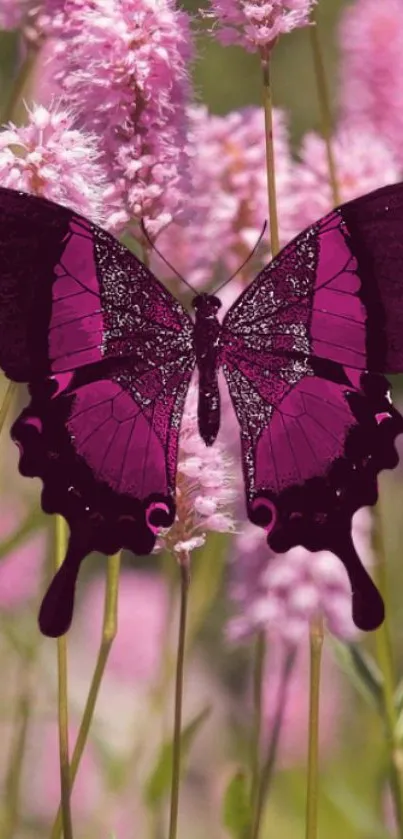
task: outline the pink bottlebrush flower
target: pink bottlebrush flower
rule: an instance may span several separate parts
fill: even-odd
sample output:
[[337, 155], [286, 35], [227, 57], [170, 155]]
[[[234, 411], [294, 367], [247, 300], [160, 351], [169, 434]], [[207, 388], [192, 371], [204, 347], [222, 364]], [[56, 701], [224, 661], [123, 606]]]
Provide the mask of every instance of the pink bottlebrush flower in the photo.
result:
[[72, 127], [75, 119], [73, 114], [56, 105], [49, 109], [42, 106], [34, 106], [28, 113], [28, 123], [20, 128], [10, 123], [0, 131], [0, 185], [45, 197], [55, 202], [69, 207], [98, 223], [102, 220], [102, 197], [105, 186], [104, 173], [99, 161], [99, 153], [96, 137]]
[[49, 109], [52, 102], [56, 99], [60, 100], [62, 93], [61, 88], [55, 79], [55, 54], [57, 47], [57, 42], [53, 39], [47, 38], [44, 42], [36, 58], [35, 63], [30, 76], [30, 95], [37, 105], [42, 105]]
[[30, 4], [30, 0], [0, 0], [0, 29], [5, 30], [12, 30], [17, 29], [21, 26], [28, 8]]
[[[49, 822], [53, 820], [60, 802], [60, 781], [58, 728], [56, 722], [35, 721], [29, 732], [23, 775], [22, 797], [25, 812], [35, 817]], [[103, 795], [101, 769], [93, 746], [89, 740], [82, 757], [71, 797], [72, 816], [78, 818], [83, 826], [84, 820], [90, 819], [101, 805]], [[78, 732], [77, 724], [69, 724], [69, 739], [70, 753], [72, 753]]]
[[[310, 552], [301, 546], [296, 547], [284, 554], [275, 555], [268, 548], [264, 531], [248, 523], [236, 539], [232, 570], [231, 596], [236, 607], [237, 615], [229, 621], [228, 634], [234, 641], [262, 628], [291, 643], [298, 643], [306, 634], [310, 618], [319, 613], [323, 614], [329, 630], [338, 637], [346, 639], [357, 637], [358, 631], [353, 622], [351, 612], [351, 588], [346, 571], [340, 560], [328, 551]], [[365, 564], [370, 565], [372, 561], [372, 553], [370, 543], [370, 516], [367, 508], [361, 508], [353, 518], [352, 535], [355, 546]]]
[[210, 449], [201, 439], [198, 431], [197, 412], [198, 389], [191, 383], [185, 406], [180, 435], [176, 495], [177, 512], [174, 524], [158, 537], [155, 550], [165, 549], [175, 553], [189, 552], [205, 544], [207, 530], [222, 532], [234, 532], [235, 526], [230, 507], [236, 496], [237, 492], [233, 485], [233, 475], [232, 460], [225, 452], [223, 444], [217, 439]]
[[7, 30], [21, 29], [25, 40], [32, 43], [38, 44], [42, 36], [46, 34], [51, 18], [59, 12], [64, 7], [65, 0], [30, 0], [0, 0], [0, 29]]
[[288, 33], [295, 29], [309, 24], [309, 17], [316, 0], [267, 0], [211, 0], [211, 11], [200, 10], [202, 17], [211, 18], [218, 23], [218, 29], [214, 26], [211, 30], [211, 34], [216, 34], [218, 40], [226, 46], [234, 44], [242, 47], [251, 52], [264, 48], [271, 48], [281, 34]]
[[403, 21], [401, 0], [390, 0], [383, 2], [376, 0], [357, 0], [343, 12], [340, 28], [341, 66], [340, 102], [343, 115], [351, 124], [366, 127], [389, 143], [400, 163], [403, 163]]
[[63, 13], [51, 18], [49, 34], [57, 37], [55, 78], [61, 85], [67, 100], [79, 113], [80, 124], [98, 136], [109, 181], [106, 199], [115, 209], [109, 213], [108, 227], [120, 234], [130, 222], [144, 218], [149, 231], [153, 234], [170, 222], [179, 209], [182, 201], [188, 163], [186, 109], [191, 93], [188, 68], [192, 55], [192, 42], [188, 14], [176, 9], [173, 0], [162, 0], [158, 4], [143, 0], [95, 0], [89, 3], [78, 0], [67, 0]]
[[[19, 546], [4, 557], [0, 559], [0, 607], [5, 613], [19, 608], [38, 594], [42, 569], [46, 556], [48, 538], [46, 530], [42, 528], [28, 536]], [[23, 520], [23, 511], [17, 503], [6, 502], [2, 496], [0, 519], [0, 543], [11, 537], [18, 529]]]
[[[215, 275], [222, 282], [238, 269], [254, 247], [261, 232], [264, 221], [268, 219], [267, 174], [266, 168], [264, 116], [260, 108], [251, 106], [224, 116], [211, 116], [205, 107], [193, 107], [191, 112], [192, 190], [180, 225], [173, 223], [158, 238], [158, 249], [194, 287], [204, 288], [213, 282]], [[293, 164], [290, 151], [287, 125], [284, 113], [276, 109], [274, 113], [274, 144], [276, 160], [276, 176], [281, 240], [284, 245], [295, 232], [289, 222], [292, 207], [293, 179]], [[261, 259], [250, 262], [236, 279], [223, 289], [223, 296], [232, 301], [237, 279], [245, 284], [262, 265]], [[151, 265], [157, 275], [172, 278], [172, 273], [153, 253]], [[267, 233], [260, 249], [268, 261], [267, 237]]]
[[[400, 179], [399, 167], [393, 153], [379, 133], [346, 125], [341, 127], [334, 136], [332, 144], [341, 202], [345, 202], [382, 186], [395, 182]], [[304, 138], [300, 152], [300, 163], [295, 165], [295, 175], [293, 213], [293, 225], [299, 231], [326, 214], [333, 206], [333, 199], [329, 178], [329, 170], [324, 139], [314, 133], [309, 133]]]
[[[297, 651], [294, 666], [289, 679], [284, 706], [283, 719], [279, 743], [278, 766], [282, 768], [306, 763], [307, 749], [307, 732], [309, 713], [309, 686], [310, 672], [308, 632], [304, 637], [304, 643], [300, 644]], [[343, 698], [340, 676], [330, 654], [328, 645], [324, 644], [322, 655], [319, 742], [321, 760], [325, 760], [340, 740], [340, 725], [342, 714], [341, 705]], [[286, 652], [286, 647], [282, 642], [269, 640], [263, 687], [263, 729], [265, 740], [269, 738], [272, 732]]]
[[[108, 674], [123, 682], [150, 685], [156, 676], [160, 665], [164, 634], [166, 630], [168, 603], [168, 591], [164, 580], [160, 576], [142, 571], [123, 569], [120, 575], [119, 588], [118, 621], [118, 632], [113, 644], [108, 661]], [[94, 658], [100, 642], [105, 589], [105, 576], [101, 575], [92, 579], [86, 588], [83, 599], [80, 603], [78, 620], [83, 624], [81, 635], [89, 657]]]

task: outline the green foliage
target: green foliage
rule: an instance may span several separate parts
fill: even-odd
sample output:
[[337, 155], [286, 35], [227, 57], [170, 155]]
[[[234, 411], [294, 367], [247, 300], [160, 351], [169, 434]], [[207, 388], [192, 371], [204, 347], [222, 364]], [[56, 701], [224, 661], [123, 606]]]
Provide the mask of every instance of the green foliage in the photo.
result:
[[343, 643], [335, 638], [331, 638], [331, 643], [339, 663], [351, 682], [361, 695], [379, 714], [383, 714], [383, 679], [382, 674], [374, 658], [368, 653], [356, 644], [352, 643]]
[[248, 828], [251, 822], [251, 809], [249, 789], [250, 784], [246, 773], [241, 769], [237, 769], [234, 775], [231, 779], [226, 790], [223, 805], [223, 822], [230, 834], [235, 839], [244, 839]]
[[[144, 792], [146, 804], [152, 809], [163, 800], [170, 790], [172, 771], [173, 742], [169, 741], [164, 743], [161, 748], [158, 756], [156, 764], [146, 783]], [[207, 706], [194, 717], [187, 725], [183, 727], [181, 735], [181, 749], [182, 771], [191, 746], [198, 732], [211, 713], [211, 707]]]

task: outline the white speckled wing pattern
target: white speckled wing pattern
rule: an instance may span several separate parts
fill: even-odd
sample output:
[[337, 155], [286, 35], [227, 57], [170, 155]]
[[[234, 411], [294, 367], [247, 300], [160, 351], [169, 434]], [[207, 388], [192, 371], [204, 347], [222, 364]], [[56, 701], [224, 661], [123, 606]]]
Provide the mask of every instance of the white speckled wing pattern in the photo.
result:
[[220, 341], [220, 359], [240, 426], [244, 473], [248, 510], [250, 510], [259, 489], [270, 489], [276, 492], [281, 488], [266, 474], [266, 480], [260, 483], [258, 474], [257, 449], [264, 435], [267, 434], [263, 459], [266, 468], [275, 467], [276, 452], [272, 444], [270, 433], [276, 410], [298, 382], [314, 374], [309, 362], [310, 345], [309, 336], [313, 292], [317, 259], [316, 230], [311, 227], [304, 237], [296, 240], [282, 251], [281, 255], [267, 266], [241, 295], [224, 317]]

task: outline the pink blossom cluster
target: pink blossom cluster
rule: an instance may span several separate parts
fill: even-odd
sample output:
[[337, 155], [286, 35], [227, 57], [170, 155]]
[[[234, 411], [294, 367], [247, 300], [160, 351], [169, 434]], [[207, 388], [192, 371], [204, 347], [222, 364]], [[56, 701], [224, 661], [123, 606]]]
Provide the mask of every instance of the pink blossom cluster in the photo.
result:
[[31, 0], [10, 0], [1, 0], [0, 5], [0, 29], [5, 30], [10, 30], [17, 29], [20, 27], [31, 4]]
[[0, 186], [20, 190], [47, 198], [77, 211], [97, 222], [103, 222], [105, 181], [105, 173], [101, 161], [96, 135], [75, 128], [75, 114], [55, 104], [51, 109], [36, 105], [27, 112], [27, 123], [19, 128], [10, 122], [0, 133]]
[[[267, 182], [264, 117], [261, 108], [250, 106], [223, 116], [210, 115], [204, 105], [190, 109], [191, 124], [190, 147], [192, 154], [192, 191], [188, 198], [181, 224], [172, 224], [158, 237], [158, 249], [194, 287], [211, 287], [215, 278], [223, 281], [239, 268], [256, 243], [268, 214]], [[293, 166], [289, 143], [287, 122], [284, 112], [276, 108], [273, 117], [273, 130], [276, 165], [276, 180], [281, 240], [284, 245], [294, 233], [294, 228], [290, 227], [293, 202]], [[168, 276], [166, 266], [153, 254], [151, 266], [159, 276]], [[239, 277], [241, 282], [251, 279], [256, 266], [256, 262], [247, 265]], [[239, 289], [236, 280], [227, 287], [230, 294]], [[261, 246], [267, 262], [268, 249]]]
[[401, 0], [387, 0], [387, 2], [376, 0], [357, 0], [346, 8], [342, 16], [340, 28], [340, 42], [341, 56], [339, 93], [342, 115], [355, 129], [365, 127], [389, 143], [400, 164], [403, 165], [403, 20]]
[[233, 483], [233, 475], [232, 462], [223, 445], [216, 441], [213, 447], [207, 447], [200, 437], [198, 429], [197, 412], [198, 389], [191, 383], [185, 407], [181, 429], [177, 476], [176, 500], [177, 510], [174, 525], [157, 539], [156, 551], [164, 548], [176, 553], [189, 552], [205, 544], [206, 531], [227, 532], [234, 532], [235, 525], [231, 511], [231, 504], [235, 501], [236, 493]]
[[22, 29], [24, 37], [31, 42], [36, 42], [46, 33], [51, 19], [56, 14], [64, 7], [65, 0], [0, 0], [0, 29], [7, 30]]
[[[281, 555], [274, 555], [268, 548], [264, 531], [248, 523], [236, 538], [232, 566], [232, 579], [231, 592], [237, 614], [229, 621], [228, 634], [234, 641], [262, 628], [289, 642], [297, 643], [306, 638], [310, 619], [318, 613], [323, 615], [330, 631], [340, 638], [349, 639], [355, 637], [358, 632], [352, 620], [351, 611], [351, 588], [346, 571], [339, 558], [327, 551], [312, 553], [300, 545]], [[370, 545], [371, 527], [371, 518], [367, 509], [363, 508], [357, 512], [353, 519], [352, 535], [357, 551], [366, 565], [372, 563], [372, 554]]]
[[[391, 148], [375, 128], [358, 126], [342, 123], [332, 138], [332, 148], [341, 203], [345, 202], [385, 185], [396, 182], [400, 179], [400, 166]], [[329, 176], [329, 168], [324, 139], [314, 132], [309, 132], [303, 139], [299, 154], [300, 161], [294, 165], [294, 188], [291, 214], [291, 225], [299, 231], [320, 218], [332, 209], [334, 202]]]
[[211, 34], [216, 34], [219, 41], [226, 46], [234, 44], [243, 47], [250, 52], [273, 46], [279, 36], [300, 27], [306, 26], [309, 22], [309, 17], [316, 0], [254, 0], [210, 0], [211, 6], [211, 11], [200, 10], [203, 16], [214, 20], [218, 27], [214, 26], [211, 30]]
[[187, 13], [177, 10], [173, 0], [162, 0], [157, 4], [148, 0], [94, 0], [90, 3], [79, 0], [66, 0], [62, 12], [50, 18], [48, 32], [55, 37], [55, 79], [60, 85], [68, 102], [78, 113], [80, 126], [97, 135], [108, 180], [105, 197], [111, 210], [107, 218], [107, 227], [120, 234], [133, 219], [144, 218], [150, 232], [154, 234], [171, 221], [180, 208], [187, 177], [188, 164], [186, 107], [191, 97], [189, 66], [192, 56], [192, 40]]

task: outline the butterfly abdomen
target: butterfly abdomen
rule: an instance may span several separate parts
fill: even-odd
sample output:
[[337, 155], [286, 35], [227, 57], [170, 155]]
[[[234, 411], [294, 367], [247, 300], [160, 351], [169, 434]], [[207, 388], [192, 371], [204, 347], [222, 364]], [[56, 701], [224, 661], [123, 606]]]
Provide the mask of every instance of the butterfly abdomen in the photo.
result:
[[202, 294], [194, 298], [193, 305], [195, 312], [194, 345], [199, 376], [198, 422], [200, 435], [208, 447], [214, 443], [220, 426], [220, 400], [217, 377], [219, 342], [221, 325], [216, 316], [216, 312], [222, 303], [212, 295]]

